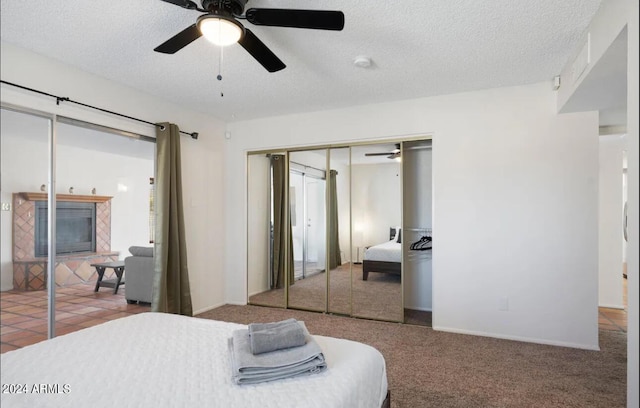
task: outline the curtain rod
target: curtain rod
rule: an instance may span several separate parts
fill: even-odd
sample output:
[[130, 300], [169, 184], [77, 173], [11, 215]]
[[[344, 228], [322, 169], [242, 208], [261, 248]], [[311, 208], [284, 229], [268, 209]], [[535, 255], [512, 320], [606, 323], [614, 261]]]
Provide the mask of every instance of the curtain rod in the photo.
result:
[[290, 163], [293, 164], [306, 168], [310, 168], [314, 170], [322, 172], [326, 172], [326, 170], [325, 170], [311, 166], [300, 163], [293, 161], [290, 160]]
[[[310, 168], [321, 172], [325, 172], [328, 170], [325, 170], [311, 166], [300, 163], [290, 160], [290, 163], [295, 164], [302, 167], [306, 168]], [[271, 154], [266, 154], [266, 157], [270, 158], [273, 155]], [[337, 170], [336, 173], [337, 174], [338, 174]], [[333, 170], [332, 168], [331, 170]]]
[[[131, 120], [136, 121], [158, 127], [162, 130], [164, 130], [164, 126], [159, 124], [154, 123], [144, 120], [105, 109], [90, 105], [86, 104], [73, 100], [68, 97], [62, 97], [24, 86], [9, 82], [8, 81], [0, 80], [0, 83], [6, 84], [12, 86], [29, 91], [54, 98], [56, 99], [56, 104], [58, 105], [62, 102], [68, 102], [117, 116], [126, 118]], [[183, 131], [180, 131], [180, 133], [191, 136], [192, 138], [197, 140], [199, 135], [198, 132], [193, 132], [191, 133]]]

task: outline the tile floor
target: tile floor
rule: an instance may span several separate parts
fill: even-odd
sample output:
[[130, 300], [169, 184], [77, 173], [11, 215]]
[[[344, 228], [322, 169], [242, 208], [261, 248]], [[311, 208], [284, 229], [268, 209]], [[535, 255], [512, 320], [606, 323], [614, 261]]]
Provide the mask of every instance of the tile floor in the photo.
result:
[[599, 328], [605, 330], [610, 330], [627, 332], [627, 280], [626, 277], [623, 281], [623, 299], [624, 309], [603, 308], [599, 308]]
[[[150, 311], [150, 305], [127, 304], [122, 286], [117, 294], [113, 295], [113, 289], [107, 288], [100, 288], [99, 292], [93, 292], [95, 284], [78, 284], [56, 290], [56, 335], [61, 335], [112, 320], [138, 313]], [[0, 292], [0, 352], [2, 353], [42, 341], [47, 338], [47, 291], [33, 291], [29, 292], [15, 291]]]
[[[150, 305], [130, 305], [126, 303], [123, 289], [114, 295], [112, 290], [108, 288], [102, 288], [97, 293], [93, 291], [95, 285], [79, 284], [72, 286], [58, 289], [56, 293], [56, 334], [61, 335], [105, 322], [134, 314], [150, 311]], [[0, 292], [0, 353], [16, 349], [45, 340], [47, 336], [47, 291], [21, 292], [17, 291]], [[626, 279], [624, 279], [624, 301], [625, 309], [599, 308], [599, 329], [627, 332], [627, 300]]]

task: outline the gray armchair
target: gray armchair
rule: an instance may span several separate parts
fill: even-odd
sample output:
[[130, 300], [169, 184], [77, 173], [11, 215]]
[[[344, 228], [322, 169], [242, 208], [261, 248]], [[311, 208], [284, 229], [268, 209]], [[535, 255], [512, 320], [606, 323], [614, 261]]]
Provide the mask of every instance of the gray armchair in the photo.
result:
[[125, 258], [125, 296], [127, 303], [131, 304], [140, 302], [143, 303], [151, 303], [153, 290], [154, 264], [154, 247], [145, 247], [133, 246], [129, 248], [130, 256]]

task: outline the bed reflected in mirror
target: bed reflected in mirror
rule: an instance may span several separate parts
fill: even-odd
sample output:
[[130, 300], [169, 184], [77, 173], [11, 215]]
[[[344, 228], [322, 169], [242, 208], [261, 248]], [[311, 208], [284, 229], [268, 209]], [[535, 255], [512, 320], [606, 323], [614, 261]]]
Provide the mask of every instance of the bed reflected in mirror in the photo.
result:
[[400, 149], [398, 145], [386, 143], [351, 147], [351, 154], [352, 256], [355, 260], [352, 271], [352, 289], [353, 315], [359, 317], [396, 321], [403, 321], [401, 273], [402, 266], [401, 227], [402, 218], [401, 163]]

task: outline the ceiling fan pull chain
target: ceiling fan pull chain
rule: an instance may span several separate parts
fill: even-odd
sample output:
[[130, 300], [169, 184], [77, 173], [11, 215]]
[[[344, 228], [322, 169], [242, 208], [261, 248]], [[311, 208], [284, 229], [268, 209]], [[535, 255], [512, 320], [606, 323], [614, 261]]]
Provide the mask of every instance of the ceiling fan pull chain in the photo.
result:
[[220, 49], [219, 68], [219, 72], [217, 76], [218, 81], [220, 81], [220, 96], [222, 97], [224, 96], [222, 88], [222, 76], [223, 56], [223, 48], [225, 47], [219, 47]]

